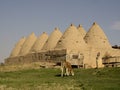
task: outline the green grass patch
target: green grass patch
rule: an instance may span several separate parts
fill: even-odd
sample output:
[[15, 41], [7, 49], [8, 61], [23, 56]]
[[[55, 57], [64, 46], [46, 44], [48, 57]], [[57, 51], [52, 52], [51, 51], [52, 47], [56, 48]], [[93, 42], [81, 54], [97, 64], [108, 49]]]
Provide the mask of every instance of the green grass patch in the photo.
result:
[[42, 69], [36, 69], [24, 70], [18, 71], [4, 72], [0, 72], [0, 86], [3, 86], [4, 84], [4, 88], [24, 89], [37, 90], [41, 89], [43, 90], [47, 89], [52, 90], [72, 90], [107, 90], [120, 90], [120, 68], [112, 68], [94, 69], [74, 69], [75, 75], [76, 76], [71, 76], [61, 77], [60, 74], [60, 69], [46, 69], [40, 68]]

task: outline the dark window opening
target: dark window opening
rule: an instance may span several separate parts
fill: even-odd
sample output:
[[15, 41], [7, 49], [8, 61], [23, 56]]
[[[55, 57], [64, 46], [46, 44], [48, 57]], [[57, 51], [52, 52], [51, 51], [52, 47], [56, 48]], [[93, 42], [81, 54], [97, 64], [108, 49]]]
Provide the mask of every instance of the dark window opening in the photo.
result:
[[72, 58], [74, 59], [78, 59], [78, 55], [73, 55]]

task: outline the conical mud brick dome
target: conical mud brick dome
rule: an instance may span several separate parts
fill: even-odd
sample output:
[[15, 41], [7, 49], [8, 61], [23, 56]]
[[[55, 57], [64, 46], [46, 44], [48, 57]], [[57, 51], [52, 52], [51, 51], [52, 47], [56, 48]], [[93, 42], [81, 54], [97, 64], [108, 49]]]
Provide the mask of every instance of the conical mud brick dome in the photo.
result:
[[54, 49], [58, 41], [62, 35], [62, 34], [58, 28], [55, 28], [55, 29], [51, 34], [43, 47], [42, 50], [49, 50]]
[[18, 55], [22, 47], [22, 46], [26, 39], [25, 37], [24, 37], [20, 39], [13, 49], [10, 55], [10, 57], [14, 57]]
[[47, 33], [43, 32], [43, 34], [39, 36], [32, 48], [31, 51], [32, 52], [36, 52], [41, 50], [46, 41], [47, 41], [48, 37]]
[[84, 38], [85, 42], [89, 45], [90, 45], [90, 47], [103, 49], [110, 48], [111, 48], [111, 46], [105, 34], [101, 28], [98, 24], [94, 22], [92, 26], [89, 30]]
[[20, 51], [19, 55], [25, 55], [25, 54], [29, 53], [29, 52], [31, 48], [35, 42], [37, 38], [36, 37], [34, 33], [31, 33], [27, 38], [22, 47]]
[[86, 45], [82, 37], [76, 27], [72, 24], [71, 23], [70, 27], [67, 28], [63, 35], [60, 39], [56, 46], [56, 49], [61, 49], [74, 50], [82, 50], [86, 48]]
[[80, 34], [84, 39], [85, 34], [86, 36], [86, 32], [85, 29], [81, 26], [83, 25], [79, 25], [77, 28], [80, 33]]

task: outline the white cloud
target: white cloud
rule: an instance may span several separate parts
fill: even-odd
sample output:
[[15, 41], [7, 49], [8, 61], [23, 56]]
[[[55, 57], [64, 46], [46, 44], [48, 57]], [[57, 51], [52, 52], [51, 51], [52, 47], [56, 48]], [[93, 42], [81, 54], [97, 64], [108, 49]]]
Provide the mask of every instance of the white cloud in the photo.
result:
[[112, 29], [116, 30], [120, 30], [120, 21], [117, 21], [113, 23], [112, 28]]

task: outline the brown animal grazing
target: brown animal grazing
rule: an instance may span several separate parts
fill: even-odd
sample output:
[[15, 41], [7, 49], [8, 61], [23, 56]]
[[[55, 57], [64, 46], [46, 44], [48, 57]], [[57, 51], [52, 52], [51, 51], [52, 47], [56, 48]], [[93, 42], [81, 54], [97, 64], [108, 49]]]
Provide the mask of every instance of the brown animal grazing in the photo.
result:
[[69, 76], [70, 75], [74, 76], [74, 74], [71, 64], [67, 61], [63, 61], [65, 62], [61, 62], [61, 74], [62, 78], [65, 72], [65, 76]]

